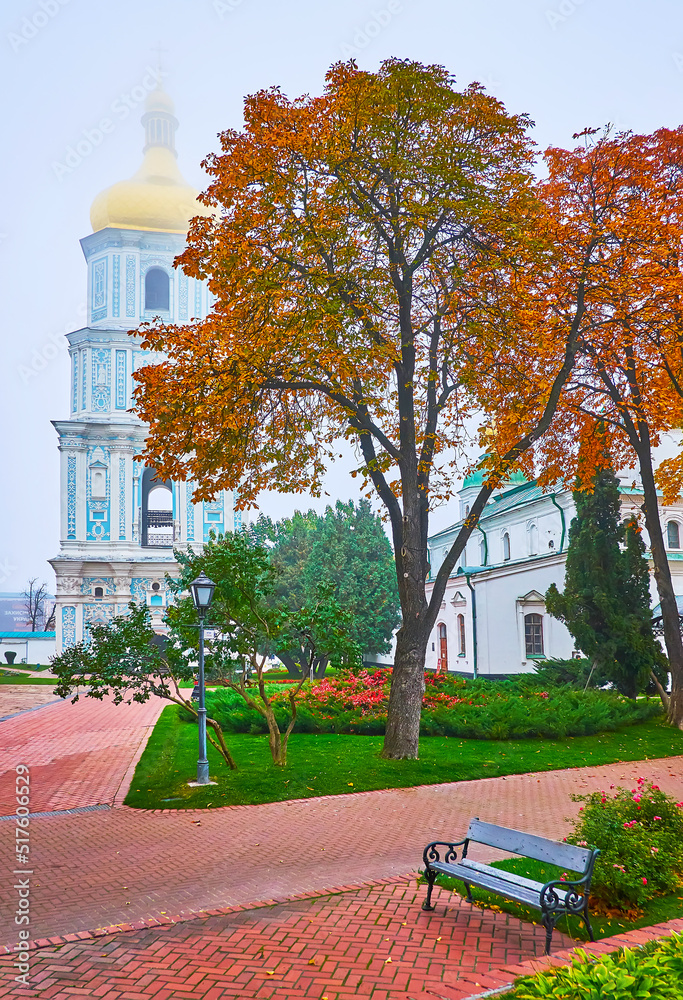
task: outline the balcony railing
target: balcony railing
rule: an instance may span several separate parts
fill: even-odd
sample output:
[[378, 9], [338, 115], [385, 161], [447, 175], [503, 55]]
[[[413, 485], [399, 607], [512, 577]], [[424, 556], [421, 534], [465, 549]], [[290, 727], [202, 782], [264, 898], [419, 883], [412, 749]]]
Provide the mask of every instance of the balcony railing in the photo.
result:
[[172, 511], [148, 511], [146, 515], [146, 543], [148, 547], [171, 547], [176, 539], [176, 534]]

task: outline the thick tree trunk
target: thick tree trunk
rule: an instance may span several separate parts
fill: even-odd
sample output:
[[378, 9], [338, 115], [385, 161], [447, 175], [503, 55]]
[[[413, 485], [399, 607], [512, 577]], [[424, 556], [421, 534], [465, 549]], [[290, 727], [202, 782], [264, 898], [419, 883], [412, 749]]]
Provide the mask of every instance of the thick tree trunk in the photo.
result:
[[405, 622], [398, 633], [391, 684], [387, 723], [382, 757], [393, 759], [417, 758], [419, 754], [419, 735], [422, 701], [425, 686], [424, 673], [425, 656], [429, 633], [422, 627], [407, 628]]
[[655, 687], [664, 707], [665, 711], [668, 713], [670, 703], [670, 699], [653, 670], [650, 674], [651, 680]]
[[286, 668], [289, 676], [294, 679], [300, 679], [302, 676], [302, 668], [300, 663], [298, 663], [290, 653], [278, 653], [277, 656]]
[[683, 729], [683, 643], [681, 635], [678, 608], [661, 527], [657, 495], [652, 465], [652, 457], [648, 438], [643, 442], [641, 437], [640, 447], [637, 449], [644, 494], [643, 508], [650, 541], [650, 547], [654, 568], [654, 575], [661, 606], [664, 637], [672, 679], [672, 688], [668, 710], [668, 721], [679, 728]]

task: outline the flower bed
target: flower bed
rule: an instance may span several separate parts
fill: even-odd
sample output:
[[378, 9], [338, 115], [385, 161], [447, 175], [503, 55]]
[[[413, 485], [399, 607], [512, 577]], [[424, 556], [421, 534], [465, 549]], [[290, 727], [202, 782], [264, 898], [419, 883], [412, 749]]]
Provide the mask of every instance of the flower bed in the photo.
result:
[[[660, 713], [661, 707], [657, 700], [632, 702], [614, 692], [573, 690], [565, 686], [543, 689], [529, 677], [506, 681], [467, 680], [454, 676], [427, 672], [420, 734], [427, 736], [494, 739], [579, 736], [614, 730], [621, 726], [646, 720]], [[348, 672], [306, 685], [299, 702], [295, 731], [313, 733], [339, 733], [382, 736], [385, 727], [391, 674], [390, 668], [373, 671]], [[263, 720], [229, 692], [220, 689], [208, 695], [209, 711], [227, 732], [265, 732]], [[284, 724], [289, 716], [287, 693], [284, 689], [275, 693], [274, 700], [280, 724]]]

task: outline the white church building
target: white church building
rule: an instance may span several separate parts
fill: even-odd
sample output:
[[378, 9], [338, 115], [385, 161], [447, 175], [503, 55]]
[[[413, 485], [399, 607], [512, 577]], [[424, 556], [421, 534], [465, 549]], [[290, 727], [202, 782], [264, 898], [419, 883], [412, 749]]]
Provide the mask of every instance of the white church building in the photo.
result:
[[[495, 677], [532, 671], [536, 662], [548, 658], [568, 658], [576, 654], [573, 639], [563, 623], [547, 614], [544, 595], [552, 582], [563, 590], [569, 528], [576, 511], [571, 491], [544, 492], [536, 483], [527, 481], [519, 474], [491, 497], [448, 583], [427, 651], [427, 668], [455, 671], [462, 674]], [[483, 482], [482, 474], [476, 471], [466, 479], [459, 493], [459, 519], [456, 523], [429, 538], [430, 576], [427, 585], [428, 598], [439, 568], [456, 537]], [[683, 501], [659, 509], [676, 595], [683, 595]], [[635, 515], [642, 524], [642, 492], [633, 486], [634, 473], [620, 477], [621, 518]], [[658, 600], [650, 563], [652, 604], [657, 605]], [[648, 535], [643, 527], [643, 539], [647, 547]]]
[[192, 279], [173, 267], [173, 260], [184, 248], [190, 218], [208, 211], [196, 201], [197, 192], [184, 181], [176, 163], [175, 134], [178, 124], [170, 98], [159, 89], [149, 95], [142, 121], [145, 133], [142, 166], [130, 180], [119, 182], [97, 195], [91, 209], [92, 233], [80, 241], [87, 265], [87, 326], [67, 335], [71, 365], [70, 412], [68, 419], [54, 421], [61, 457], [61, 537], [59, 554], [50, 561], [56, 576], [56, 652], [88, 636], [90, 624], [105, 622], [126, 609], [131, 599], [148, 604], [160, 625], [169, 596], [164, 576], [178, 573], [172, 546], [200, 548], [212, 528], [219, 532], [236, 529], [242, 524], [230, 491], [222, 491], [213, 502], [194, 503], [192, 483], [163, 481], [140, 460], [147, 428], [132, 410], [133, 372], [156, 359], [130, 334], [140, 323], [158, 316], [170, 323], [205, 317], [213, 304], [206, 283]]

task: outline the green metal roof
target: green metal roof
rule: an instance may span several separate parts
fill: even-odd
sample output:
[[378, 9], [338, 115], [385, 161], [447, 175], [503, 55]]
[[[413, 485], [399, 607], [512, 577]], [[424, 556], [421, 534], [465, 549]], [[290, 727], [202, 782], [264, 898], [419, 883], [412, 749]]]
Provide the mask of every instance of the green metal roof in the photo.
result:
[[55, 639], [56, 635], [55, 631], [0, 631], [0, 639]]

